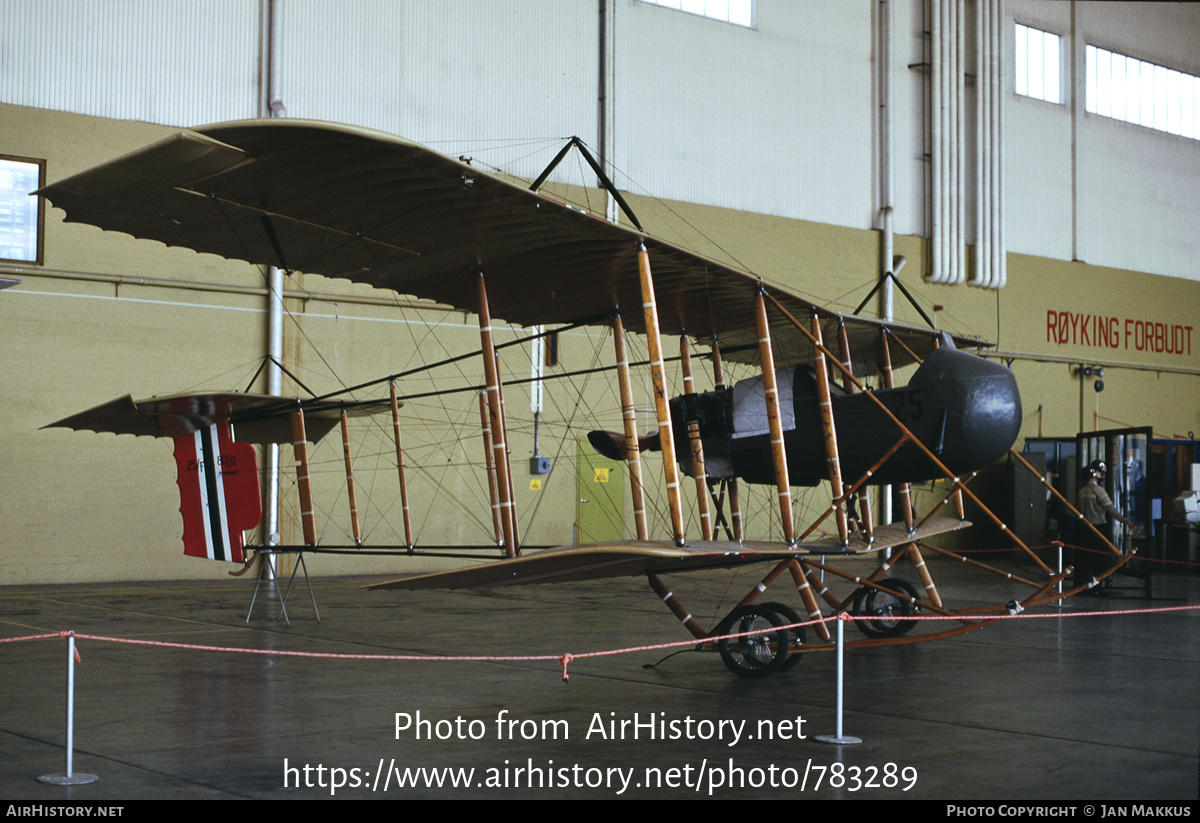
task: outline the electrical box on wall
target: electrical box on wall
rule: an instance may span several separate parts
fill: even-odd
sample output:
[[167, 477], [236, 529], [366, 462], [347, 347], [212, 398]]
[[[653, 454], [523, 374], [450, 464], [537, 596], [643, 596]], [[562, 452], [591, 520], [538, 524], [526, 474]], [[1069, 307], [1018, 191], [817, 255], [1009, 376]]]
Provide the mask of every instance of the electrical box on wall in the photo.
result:
[[529, 470], [531, 474], [548, 474], [551, 469], [551, 460], [547, 457], [541, 457], [535, 456], [530, 459], [530, 465]]

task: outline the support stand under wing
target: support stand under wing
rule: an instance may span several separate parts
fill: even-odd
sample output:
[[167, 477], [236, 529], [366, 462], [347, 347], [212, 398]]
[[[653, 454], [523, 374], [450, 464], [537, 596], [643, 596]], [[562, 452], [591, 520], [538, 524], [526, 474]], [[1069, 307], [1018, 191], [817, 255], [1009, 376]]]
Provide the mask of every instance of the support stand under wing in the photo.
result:
[[[265, 562], [272, 561], [272, 568], [277, 568], [273, 561], [279, 554], [296, 554], [297, 558], [290, 575], [286, 586], [279, 595], [280, 609], [280, 616], [284, 619], [286, 624], [290, 626], [290, 621], [286, 607], [292, 586], [298, 572], [302, 572], [304, 582], [307, 588], [317, 621], [320, 622], [321, 618], [304, 558], [306, 547], [289, 548], [267, 547], [257, 547], [256, 553], [262, 556]], [[249, 623], [255, 607], [258, 595], [266, 578], [260, 574], [257, 578], [245, 621]], [[275, 583], [278, 588], [278, 579]]]

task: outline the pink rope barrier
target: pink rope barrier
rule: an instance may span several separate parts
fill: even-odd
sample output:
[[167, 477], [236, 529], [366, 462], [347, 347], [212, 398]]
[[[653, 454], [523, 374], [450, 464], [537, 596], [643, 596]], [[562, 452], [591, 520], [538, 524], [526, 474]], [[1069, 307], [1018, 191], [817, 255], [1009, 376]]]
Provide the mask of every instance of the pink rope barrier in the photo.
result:
[[[806, 627], [839, 619], [848, 620], [861, 619], [840, 611], [836, 615], [754, 631], [715, 636], [699, 641], [694, 639], [577, 653], [522, 655], [422, 655], [400, 654], [363, 654], [312, 652], [205, 645], [84, 634], [68, 631], [4, 638], [0, 638], [0, 644], [74, 636], [78, 640], [88, 640], [138, 646], [283, 657], [342, 660], [432, 662], [524, 662], [557, 661], [560, 665], [564, 682], [569, 681], [568, 664], [575, 660], [613, 656], [638, 652], [666, 650], [696, 646], [698, 642], [709, 642]], [[899, 621], [948, 621], [961, 622], [965, 620], [993, 621], [1014, 619], [1069, 618], [1182, 612], [1200, 610], [1200, 605], [1038, 614], [940, 615], [896, 615], [892, 619]], [[76, 660], [80, 659], [77, 649]]]

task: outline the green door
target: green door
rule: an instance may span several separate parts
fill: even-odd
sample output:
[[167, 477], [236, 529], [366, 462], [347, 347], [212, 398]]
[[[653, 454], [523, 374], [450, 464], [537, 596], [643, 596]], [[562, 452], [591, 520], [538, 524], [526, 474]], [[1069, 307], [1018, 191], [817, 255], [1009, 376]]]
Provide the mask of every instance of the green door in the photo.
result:
[[624, 539], [625, 535], [625, 505], [627, 481], [627, 469], [624, 463], [607, 459], [596, 452], [585, 437], [579, 439], [577, 447], [577, 484], [576, 507], [577, 542], [581, 544]]

